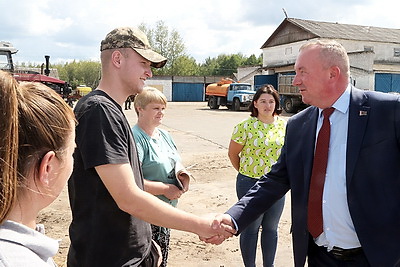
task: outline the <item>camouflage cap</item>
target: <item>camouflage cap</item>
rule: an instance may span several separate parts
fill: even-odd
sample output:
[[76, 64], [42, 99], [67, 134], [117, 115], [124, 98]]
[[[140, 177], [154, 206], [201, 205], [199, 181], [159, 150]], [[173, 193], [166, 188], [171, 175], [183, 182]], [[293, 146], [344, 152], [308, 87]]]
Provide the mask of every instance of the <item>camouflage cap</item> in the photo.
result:
[[136, 28], [126, 27], [121, 27], [113, 30], [106, 35], [105, 39], [101, 41], [100, 51], [109, 49], [124, 48], [131, 48], [143, 57], [151, 62], [151, 66], [156, 68], [160, 68], [164, 66], [167, 60], [167, 59], [158, 53], [152, 50], [145, 34], [140, 30]]

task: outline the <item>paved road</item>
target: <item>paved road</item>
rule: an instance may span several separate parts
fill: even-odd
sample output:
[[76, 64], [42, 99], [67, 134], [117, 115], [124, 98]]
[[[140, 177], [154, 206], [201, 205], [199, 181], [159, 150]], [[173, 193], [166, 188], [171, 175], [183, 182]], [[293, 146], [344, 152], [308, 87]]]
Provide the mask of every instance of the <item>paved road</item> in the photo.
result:
[[[194, 170], [197, 181], [192, 185], [191, 190], [185, 198], [180, 201], [180, 208], [196, 214], [204, 214], [217, 208], [222, 212], [237, 200], [234, 192], [236, 171], [230, 165], [227, 155], [227, 151], [233, 127], [242, 120], [249, 117], [249, 111], [231, 111], [223, 107], [217, 110], [210, 110], [205, 102], [169, 102], [161, 127], [169, 131], [177, 145], [184, 162], [204, 169]], [[280, 267], [292, 266], [292, 258], [290, 232], [290, 194], [286, 198], [286, 203], [279, 227], [280, 235], [275, 266]], [[185, 247], [186, 243], [192, 244], [193, 241], [188, 241], [188, 237], [178, 231], [173, 233], [175, 237], [181, 238], [180, 242], [175, 244], [174, 250], [187, 254], [191, 246]], [[210, 262], [199, 260], [196, 266], [225, 266], [223, 265], [215, 265], [218, 260], [216, 256], [220, 250], [226, 252], [223, 246], [213, 248], [212, 256], [208, 255]], [[240, 264], [235, 266], [240, 266], [241, 260], [237, 244], [235, 243], [231, 261]], [[136, 123], [137, 118], [134, 110], [127, 110], [126, 115], [131, 125]], [[179, 260], [179, 252], [171, 252], [173, 260]], [[257, 264], [261, 264], [261, 255], [257, 255]], [[197, 205], [197, 201], [207, 201], [212, 202], [201, 203], [204, 205]], [[200, 196], [206, 197], [206, 200], [200, 200]], [[196, 258], [200, 255], [207, 256], [196, 252]], [[217, 183], [223, 183], [222, 187]], [[207, 210], [201, 210], [202, 206]]]
[[[177, 143], [184, 142], [179, 140], [180, 135], [200, 138], [209, 142], [209, 144], [213, 144], [220, 148], [226, 149], [228, 148], [233, 128], [236, 124], [248, 117], [250, 113], [247, 111], [231, 111], [224, 107], [221, 107], [217, 110], [210, 110], [206, 102], [170, 102], [167, 107], [165, 116], [161, 127], [164, 127], [170, 131]], [[132, 126], [136, 123], [136, 116], [132, 110], [128, 110], [126, 114]], [[184, 152], [185, 146], [178, 146]]]

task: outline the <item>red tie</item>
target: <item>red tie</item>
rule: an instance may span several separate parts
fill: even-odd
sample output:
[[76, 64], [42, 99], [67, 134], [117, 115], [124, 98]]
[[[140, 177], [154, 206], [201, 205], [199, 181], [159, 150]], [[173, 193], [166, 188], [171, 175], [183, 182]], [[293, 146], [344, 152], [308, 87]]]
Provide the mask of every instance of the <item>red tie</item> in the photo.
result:
[[308, 227], [309, 231], [314, 238], [317, 238], [323, 231], [322, 204], [322, 197], [326, 173], [327, 164], [328, 158], [329, 142], [330, 138], [330, 125], [329, 118], [335, 109], [331, 107], [323, 110], [322, 112], [324, 117], [322, 126], [319, 132], [316, 145], [312, 172], [309, 192], [308, 209]]

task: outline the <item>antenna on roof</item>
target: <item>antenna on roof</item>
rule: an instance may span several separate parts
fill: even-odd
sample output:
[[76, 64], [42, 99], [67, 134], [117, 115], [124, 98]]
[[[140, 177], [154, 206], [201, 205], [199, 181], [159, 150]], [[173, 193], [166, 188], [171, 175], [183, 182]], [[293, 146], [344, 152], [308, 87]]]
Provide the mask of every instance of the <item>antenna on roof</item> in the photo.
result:
[[284, 13], [286, 18], [288, 18], [288, 16], [286, 11], [283, 7], [282, 9]]

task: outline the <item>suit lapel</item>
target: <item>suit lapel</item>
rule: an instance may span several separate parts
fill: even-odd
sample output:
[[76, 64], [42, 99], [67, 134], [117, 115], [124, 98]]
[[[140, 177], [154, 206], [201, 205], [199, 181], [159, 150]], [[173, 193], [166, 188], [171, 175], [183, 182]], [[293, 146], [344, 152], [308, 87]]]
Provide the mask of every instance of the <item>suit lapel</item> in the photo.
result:
[[368, 121], [370, 108], [368, 103], [368, 99], [366, 95], [360, 90], [352, 87], [350, 100], [349, 111], [348, 132], [347, 143], [346, 166], [346, 177], [347, 185], [349, 185], [352, 177], [365, 132], [366, 126]]
[[309, 184], [312, 170], [314, 154], [316, 135], [316, 128], [319, 111], [317, 107], [310, 107], [311, 111], [309, 113], [308, 119], [304, 122], [302, 130], [303, 136], [302, 140], [303, 144], [303, 154], [304, 170], [303, 170], [305, 181], [304, 185], [308, 193]]

